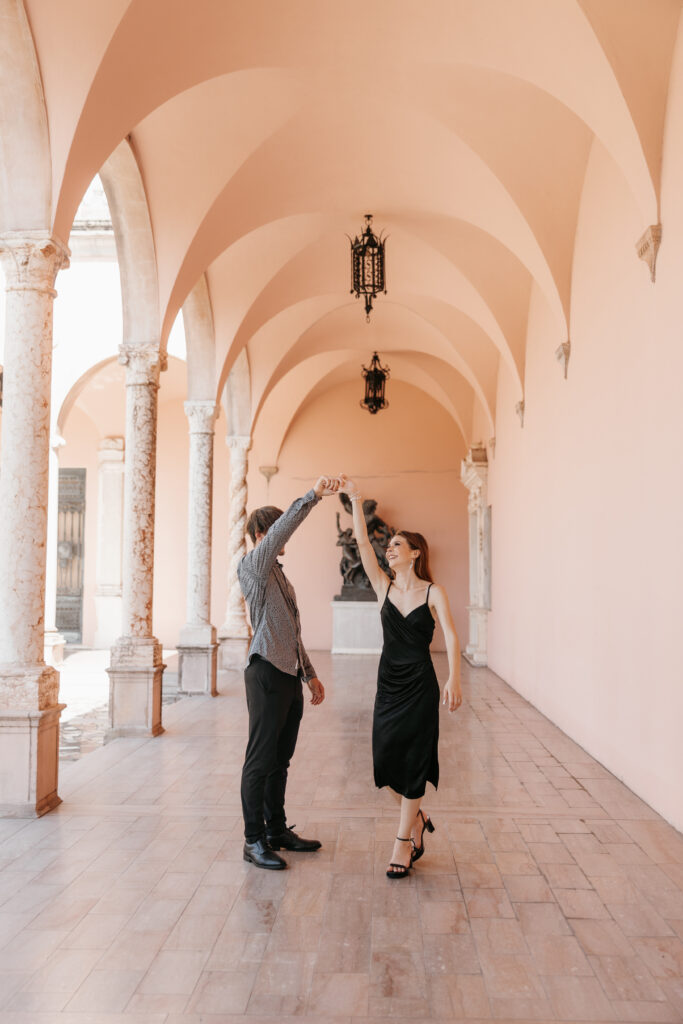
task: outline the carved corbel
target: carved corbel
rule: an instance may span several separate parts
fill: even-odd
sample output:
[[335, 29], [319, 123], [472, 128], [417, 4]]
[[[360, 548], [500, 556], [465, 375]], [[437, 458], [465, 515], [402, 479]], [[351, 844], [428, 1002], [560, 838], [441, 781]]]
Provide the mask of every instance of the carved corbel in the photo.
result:
[[569, 339], [556, 348], [555, 355], [558, 362], [563, 362], [564, 372], [564, 379], [567, 379], [567, 372], [571, 349], [571, 344]]
[[260, 466], [259, 471], [263, 474], [266, 480], [269, 485], [271, 479], [278, 471], [278, 466]]
[[521, 427], [525, 426], [524, 425], [525, 400], [521, 400], [515, 404], [515, 412], [519, 418]]
[[650, 269], [651, 282], [655, 283], [656, 269], [656, 262], [662, 235], [662, 224], [650, 225], [635, 245], [638, 257], [646, 262]]

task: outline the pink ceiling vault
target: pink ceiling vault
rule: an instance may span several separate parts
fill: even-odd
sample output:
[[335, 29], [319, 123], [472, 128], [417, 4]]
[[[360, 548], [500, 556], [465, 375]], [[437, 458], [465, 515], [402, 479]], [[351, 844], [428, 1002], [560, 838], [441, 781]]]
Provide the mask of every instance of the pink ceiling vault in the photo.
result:
[[[593, 147], [602, 146], [631, 191], [644, 228], [659, 220], [659, 188], [669, 75], [681, 0], [519, 0], [379, 0], [328, 5], [315, 0], [192, 0], [59, 0], [0, 0], [8, 70], [19, 109], [2, 110], [1, 165], [10, 188], [0, 205], [0, 230], [44, 227], [67, 239], [78, 204], [95, 173], [134, 161], [151, 231], [145, 266], [155, 274], [144, 322], [164, 346], [175, 317], [201, 283], [204, 324], [214, 323], [215, 343], [197, 377], [220, 395], [237, 360], [249, 360], [252, 420], [256, 430], [272, 429], [273, 458], [296, 412], [316, 390], [339, 381], [375, 347], [393, 356], [400, 376], [430, 390], [448, 409], [468, 441], [474, 414], [495, 433], [497, 378], [507, 373], [523, 398], [528, 310], [533, 294], [547, 305], [555, 334], [546, 341], [551, 351], [569, 337], [574, 247], [586, 169]], [[388, 234], [388, 295], [378, 300], [370, 328], [348, 290], [348, 234], [357, 232], [367, 210]], [[11, 190], [20, 165], [26, 169], [24, 187]], [[8, 223], [8, 209], [20, 210], [26, 224]]]

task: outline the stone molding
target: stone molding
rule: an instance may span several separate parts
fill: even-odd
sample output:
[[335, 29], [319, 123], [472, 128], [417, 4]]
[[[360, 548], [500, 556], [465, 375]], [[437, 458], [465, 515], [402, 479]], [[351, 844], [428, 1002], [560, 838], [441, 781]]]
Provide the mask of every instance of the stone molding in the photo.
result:
[[0, 666], [0, 708], [10, 709], [14, 712], [42, 711], [58, 706], [59, 684], [59, 673], [52, 667], [44, 664], [30, 665], [16, 665]]
[[488, 463], [485, 448], [476, 447], [469, 450], [467, 456], [461, 463], [461, 481], [468, 491], [468, 511], [472, 513], [480, 510], [485, 506], [488, 471]]
[[167, 367], [167, 355], [154, 344], [144, 345], [122, 344], [119, 348], [118, 362], [126, 367], [126, 387], [139, 385], [159, 387], [159, 376]]
[[650, 225], [636, 243], [636, 251], [639, 258], [648, 264], [650, 271], [650, 279], [653, 284], [656, 278], [656, 263], [662, 236], [662, 225], [660, 224]]
[[190, 434], [213, 434], [215, 430], [215, 424], [220, 412], [220, 406], [212, 401], [196, 400], [189, 400], [184, 402], [184, 410], [188, 420]]
[[69, 266], [70, 252], [67, 246], [59, 239], [46, 232], [35, 231], [33, 232], [9, 232], [0, 234], [0, 259], [6, 279], [6, 291], [31, 291], [48, 294], [54, 298], [56, 294], [54, 287], [57, 274], [60, 269], [65, 269]]
[[125, 635], [118, 639], [112, 648], [111, 657], [111, 668], [136, 668], [143, 669], [163, 667], [163, 657], [162, 646], [155, 637], [136, 637]]

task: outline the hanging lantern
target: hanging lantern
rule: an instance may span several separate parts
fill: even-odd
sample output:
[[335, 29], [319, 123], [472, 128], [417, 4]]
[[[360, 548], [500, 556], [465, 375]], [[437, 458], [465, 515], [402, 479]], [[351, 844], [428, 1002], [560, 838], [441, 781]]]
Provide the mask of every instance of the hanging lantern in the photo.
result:
[[362, 234], [351, 241], [352, 283], [351, 294], [355, 294], [356, 298], [363, 294], [365, 301], [366, 322], [370, 323], [370, 315], [375, 297], [382, 292], [386, 295], [385, 278], [385, 240], [372, 233], [372, 214], [365, 214], [366, 227]]
[[390, 370], [388, 366], [381, 366], [377, 352], [375, 352], [369, 368], [363, 366], [362, 375], [365, 380], [365, 397], [360, 403], [361, 407], [366, 409], [373, 415], [382, 409], [387, 408], [389, 404], [385, 397], [385, 382], [390, 376]]

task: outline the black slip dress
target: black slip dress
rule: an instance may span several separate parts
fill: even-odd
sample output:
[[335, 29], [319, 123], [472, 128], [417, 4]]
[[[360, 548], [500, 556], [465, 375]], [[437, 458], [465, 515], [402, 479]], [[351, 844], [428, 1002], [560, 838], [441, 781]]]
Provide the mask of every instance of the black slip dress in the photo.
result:
[[408, 798], [422, 798], [428, 780], [437, 788], [439, 779], [438, 746], [440, 692], [430, 653], [435, 624], [429, 606], [429, 588], [425, 602], [404, 616], [389, 598], [390, 585], [381, 610], [383, 634], [383, 648], [379, 665], [372, 734], [374, 776], [376, 787], [389, 786], [398, 793]]

